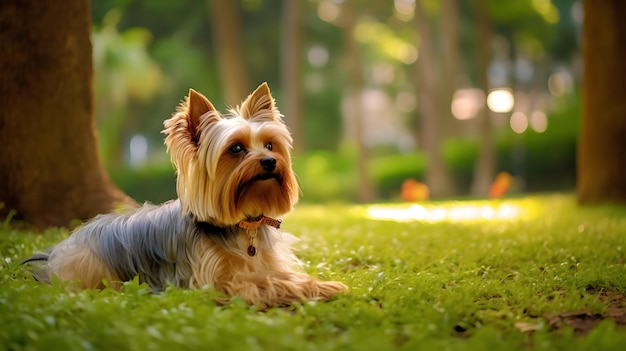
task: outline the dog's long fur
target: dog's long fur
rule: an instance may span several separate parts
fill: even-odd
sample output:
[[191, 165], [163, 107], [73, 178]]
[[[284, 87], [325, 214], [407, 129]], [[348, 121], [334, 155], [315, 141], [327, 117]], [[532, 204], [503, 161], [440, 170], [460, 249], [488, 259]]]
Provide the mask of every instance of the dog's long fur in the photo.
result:
[[[297, 201], [299, 189], [290, 164], [291, 137], [276, 107], [268, 87], [264, 82], [230, 115], [223, 118], [204, 96], [192, 90], [171, 119], [165, 121], [166, 144], [177, 172], [177, 199], [158, 206], [148, 205], [124, 212], [99, 215], [72, 233], [68, 238], [46, 252], [37, 254], [26, 261], [32, 263], [45, 262], [36, 276], [37, 280], [50, 281], [54, 275], [78, 288], [103, 288], [106, 282], [117, 289], [126, 281], [136, 276], [156, 291], [161, 291], [169, 284], [183, 288], [211, 287], [228, 295], [241, 297], [251, 304], [266, 306], [277, 306], [308, 299], [325, 300], [340, 292], [346, 291], [347, 287], [341, 283], [320, 281], [302, 272], [299, 262], [289, 246], [296, 238], [266, 224], [252, 230], [240, 228], [239, 222], [264, 216], [278, 217], [289, 212]], [[247, 253], [250, 246], [255, 249], [252, 254]]]

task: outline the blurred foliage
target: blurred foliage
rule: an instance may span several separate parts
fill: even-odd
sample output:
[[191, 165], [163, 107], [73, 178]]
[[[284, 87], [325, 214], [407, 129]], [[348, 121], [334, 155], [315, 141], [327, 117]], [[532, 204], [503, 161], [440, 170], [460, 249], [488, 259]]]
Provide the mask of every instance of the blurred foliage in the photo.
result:
[[[543, 134], [531, 131], [518, 135], [510, 130], [497, 132], [494, 136], [497, 147], [497, 171], [506, 171], [516, 176], [517, 183], [513, 190], [518, 192], [522, 191], [539, 192], [551, 190], [569, 191], [575, 187], [576, 146], [580, 116], [580, 106], [578, 97], [572, 97], [561, 103], [565, 104], [549, 116], [550, 126]], [[299, 157], [294, 160], [294, 168], [298, 174], [304, 195], [302, 201], [327, 201], [335, 199], [352, 200], [356, 199], [355, 168], [355, 154], [351, 150], [344, 148], [334, 153], [322, 151], [314, 152]], [[408, 153], [395, 153], [372, 157], [369, 163], [369, 172], [382, 198], [399, 199], [402, 182], [410, 177], [423, 181], [428, 159], [423, 151], [416, 150]], [[478, 138], [455, 138], [446, 141], [441, 151], [446, 164], [451, 170], [464, 193], [468, 193], [474, 165], [478, 157], [479, 143]]]
[[163, 82], [162, 72], [159, 66], [151, 57], [146, 49], [152, 38], [151, 34], [147, 29], [138, 27], [127, 29], [123, 32], [119, 32], [116, 28], [121, 16], [120, 10], [113, 9], [104, 16], [101, 27], [95, 28], [92, 35], [93, 49], [95, 92], [97, 99], [96, 117], [101, 137], [99, 139], [104, 159], [110, 168], [118, 168], [122, 167], [123, 157], [121, 148], [124, 143], [122, 133], [126, 124], [133, 121], [127, 117], [129, 113], [129, 100], [148, 102], [158, 92], [158, 88]]
[[138, 169], [133, 169], [127, 168], [111, 171], [110, 175], [115, 184], [125, 191], [126, 194], [141, 204], [146, 202], [158, 204], [177, 198], [176, 191], [176, 176], [173, 167], [168, 163], [163, 163], [158, 166], [149, 166]]
[[[228, 78], [216, 63], [215, 41], [211, 26], [212, 8], [207, 0], [166, 1], [162, 0], [103, 0], [92, 3], [93, 33], [97, 113], [100, 138], [106, 165], [114, 180], [128, 193], [140, 201], [159, 202], [175, 196], [174, 174], [163, 146], [162, 125], [191, 87], [205, 94], [219, 110], [225, 111], [220, 81]], [[510, 87], [541, 98], [533, 102], [549, 116], [549, 129], [544, 133], [527, 131], [518, 136], [506, 126], [498, 128], [494, 134], [498, 150], [498, 170], [508, 170], [523, 181], [519, 189], [528, 191], [572, 187], [575, 167], [575, 149], [579, 110], [574, 89], [557, 98], [548, 92], [548, 77], [557, 70], [569, 71], [574, 85], [578, 84], [580, 22], [575, 17], [581, 3], [569, 0], [523, 0], [509, 1], [487, 0], [494, 39], [492, 43], [493, 63], [490, 74], [504, 70], [504, 81]], [[301, 122], [305, 134], [301, 136], [306, 152], [295, 150], [294, 165], [302, 185], [304, 201], [353, 200], [356, 188], [356, 152], [349, 146], [344, 120], [347, 79], [344, 55], [343, 30], [340, 19], [323, 19], [322, 9], [339, 10], [343, 2], [330, 0], [303, 0], [301, 70], [303, 96]], [[402, 123], [396, 127], [417, 136], [420, 123], [414, 102], [401, 109], [398, 101], [414, 93], [415, 58], [419, 56], [419, 42], [411, 12], [398, 11], [415, 6], [415, 1], [402, 0], [388, 1], [360, 0], [354, 2], [358, 20], [355, 33], [363, 58], [363, 77], [367, 89], [384, 93], [392, 103], [378, 118], [383, 123]], [[280, 80], [282, 0], [237, 0], [242, 26], [242, 44], [252, 89], [263, 80], [269, 82], [280, 109], [283, 88]], [[384, 145], [373, 143], [368, 168], [381, 198], [396, 198], [403, 179], [423, 177], [428, 162], [417, 138], [412, 144]], [[457, 88], [477, 87], [475, 1], [458, 1], [459, 73], [455, 84]], [[475, 129], [467, 127], [445, 139], [440, 151], [462, 189], [468, 189], [479, 147]], [[442, 45], [444, 1], [421, 0], [440, 51], [445, 51]], [[128, 144], [137, 133], [146, 138], [149, 147], [145, 164], [130, 168]], [[520, 79], [520, 62], [530, 66], [530, 79]], [[312, 47], [327, 56], [317, 64], [310, 57]], [[379, 126], [371, 125], [374, 134]]]

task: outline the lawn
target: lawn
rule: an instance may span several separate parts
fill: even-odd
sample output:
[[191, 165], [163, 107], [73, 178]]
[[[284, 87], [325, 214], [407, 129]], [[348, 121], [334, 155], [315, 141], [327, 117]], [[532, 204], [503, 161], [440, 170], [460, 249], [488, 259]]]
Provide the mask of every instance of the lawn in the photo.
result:
[[301, 205], [284, 220], [283, 229], [300, 237], [299, 254], [308, 272], [324, 279], [342, 280], [352, 291], [325, 303], [307, 303], [260, 312], [236, 299], [228, 306], [216, 306], [210, 290], [185, 291], [171, 288], [161, 294], [150, 294], [147, 286], [130, 281], [120, 293], [113, 290], [66, 292], [60, 284], [46, 285], [33, 282], [19, 266], [19, 261], [38, 249], [45, 248], [69, 234], [63, 230], [51, 230], [43, 235], [12, 229], [6, 225], [0, 227], [0, 349], [13, 350], [347, 350], [530, 350], [621, 350], [626, 343], [626, 208], [614, 206], [579, 208], [568, 194], [490, 201], [439, 202], [422, 204], [340, 205]]

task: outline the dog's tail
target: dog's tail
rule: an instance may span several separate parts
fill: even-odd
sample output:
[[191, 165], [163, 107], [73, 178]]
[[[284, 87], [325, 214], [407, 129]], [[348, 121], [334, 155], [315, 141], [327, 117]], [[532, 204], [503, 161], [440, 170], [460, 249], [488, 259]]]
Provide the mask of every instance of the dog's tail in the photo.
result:
[[49, 252], [41, 252], [35, 254], [29, 258], [21, 262], [21, 266], [28, 265], [31, 267], [28, 270], [36, 281], [45, 282], [49, 282], [50, 280], [49, 275], [47, 271], [46, 264], [50, 256]]
[[50, 255], [48, 254], [50, 253], [36, 253], [31, 257], [21, 262], [21, 266], [22, 265], [32, 262], [48, 261]]

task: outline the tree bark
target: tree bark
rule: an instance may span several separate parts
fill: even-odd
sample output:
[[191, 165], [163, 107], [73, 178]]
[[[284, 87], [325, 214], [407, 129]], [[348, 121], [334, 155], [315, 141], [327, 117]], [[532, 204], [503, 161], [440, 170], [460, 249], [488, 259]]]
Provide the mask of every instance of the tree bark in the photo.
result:
[[85, 219], [112, 209], [116, 203], [126, 201], [127, 197], [110, 180], [103, 167], [97, 148], [93, 103], [90, 1], [86, 0], [5, 0], [0, 3], [0, 86], [0, 138], [2, 145], [0, 156], [0, 217], [6, 217], [14, 210], [16, 219], [24, 220], [39, 228], [68, 225], [72, 220]]
[[220, 80], [224, 89], [224, 101], [231, 106], [236, 106], [250, 93], [249, 78], [248, 71], [245, 64], [242, 46], [242, 38], [239, 12], [235, 2], [231, 0], [209, 0], [212, 15], [210, 21], [212, 25], [213, 33], [213, 37], [215, 41], [215, 49], [221, 73]]
[[451, 106], [455, 89], [455, 83], [459, 69], [459, 9], [458, 0], [443, 0], [443, 13], [441, 23], [441, 45], [440, 56], [443, 63], [442, 70], [442, 76], [443, 78], [441, 90], [442, 97], [440, 107], [442, 118], [442, 136], [447, 138], [457, 136], [459, 124], [452, 114], [451, 110]]
[[608, 202], [626, 203], [626, 100], [623, 95], [626, 90], [626, 66], [623, 61], [626, 56], [626, 21], [622, 18], [626, 12], [626, 2], [619, 0], [594, 1], [584, 0], [583, 5], [585, 16], [583, 30], [582, 54], [583, 58], [583, 94], [582, 125], [580, 131], [577, 159], [577, 183], [578, 201], [582, 204], [590, 204]]
[[300, 153], [304, 152], [304, 136], [302, 130], [301, 114], [302, 100], [301, 77], [301, 61], [302, 34], [301, 25], [303, 0], [283, 0], [281, 56], [282, 61], [281, 70], [281, 91], [282, 89], [281, 110], [285, 117], [286, 122], [292, 132], [294, 141], [293, 145], [295, 153]]

